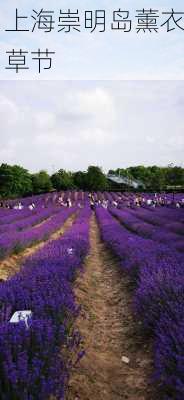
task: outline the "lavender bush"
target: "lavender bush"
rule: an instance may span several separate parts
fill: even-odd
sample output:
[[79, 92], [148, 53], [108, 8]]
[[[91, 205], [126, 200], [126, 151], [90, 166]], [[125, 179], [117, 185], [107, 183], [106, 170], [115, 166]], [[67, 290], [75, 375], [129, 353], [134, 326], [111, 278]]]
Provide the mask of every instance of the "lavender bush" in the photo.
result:
[[136, 234], [144, 237], [145, 238], [149, 238], [156, 241], [156, 242], [163, 243], [167, 245], [171, 246], [178, 251], [184, 251], [184, 246], [182, 248], [182, 242], [183, 244], [184, 245], [184, 239], [180, 235], [173, 232], [171, 232], [164, 227], [163, 228], [152, 225], [144, 222], [140, 222], [138, 218], [134, 215], [132, 215], [129, 211], [122, 211], [112, 208], [110, 210], [111, 214], [117, 218], [124, 226], [132, 232], [136, 233]]
[[15, 221], [11, 223], [0, 225], [0, 234], [2, 234], [6, 232], [18, 231], [23, 230], [40, 223], [46, 219], [50, 217], [60, 211], [60, 209], [55, 207], [50, 207], [46, 209], [40, 208], [36, 209], [36, 211], [32, 214], [28, 216], [26, 216], [23, 220]]
[[145, 327], [153, 336], [155, 343], [154, 349], [155, 363], [155, 372], [154, 377], [160, 389], [159, 398], [166, 400], [183, 400], [184, 388], [184, 377], [183, 368], [184, 354], [183, 350], [184, 330], [184, 319], [183, 315], [184, 305], [184, 280], [183, 273], [184, 267], [183, 256], [171, 247], [164, 244], [160, 244], [150, 239], [144, 239], [122, 227], [106, 210], [98, 208], [96, 212], [101, 232], [102, 238], [120, 259], [121, 266], [130, 274], [136, 284], [136, 290], [134, 296], [134, 308], [137, 315], [142, 318]]
[[[26, 260], [20, 271], [6, 282], [0, 284], [0, 307], [1, 311], [0, 338], [0, 391], [2, 400], [31, 400], [47, 400], [52, 394], [57, 399], [63, 399], [70, 369], [70, 361], [69, 352], [79, 344], [79, 337], [73, 328], [73, 320], [77, 314], [78, 308], [75, 302], [72, 286], [72, 282], [86, 255], [89, 247], [89, 224], [90, 210], [86, 207], [80, 213], [76, 221], [68, 232], [55, 241], [51, 241], [34, 255]], [[29, 321], [29, 329], [23, 321], [15, 325], [8, 322], [10, 313], [29, 308], [33, 314], [33, 319]]]
[[32, 227], [24, 231], [16, 232], [9, 232], [5, 233], [0, 236], [0, 259], [2, 259], [9, 255], [13, 253], [17, 253], [21, 251], [25, 248], [41, 241], [47, 240], [51, 234], [58, 230], [70, 215], [76, 211], [75, 207], [70, 209], [60, 211], [57, 215], [55, 215], [38, 227]]

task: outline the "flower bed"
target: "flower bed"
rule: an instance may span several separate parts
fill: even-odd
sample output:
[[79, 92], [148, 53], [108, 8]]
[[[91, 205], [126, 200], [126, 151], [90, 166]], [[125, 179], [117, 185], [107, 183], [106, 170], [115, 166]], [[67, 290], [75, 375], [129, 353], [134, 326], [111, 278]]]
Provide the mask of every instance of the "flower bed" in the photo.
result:
[[183, 256], [170, 247], [147, 239], [140, 238], [124, 228], [111, 216], [107, 210], [99, 208], [96, 211], [101, 233], [103, 239], [115, 254], [119, 257], [122, 268], [125, 268], [137, 286], [134, 297], [134, 305], [137, 316], [141, 317], [147, 332], [149, 332], [153, 335], [155, 343], [155, 380], [160, 386], [160, 399], [171, 400], [171, 399], [182, 400], [184, 391], [183, 359], [184, 359], [183, 347], [184, 307], [184, 263]]
[[0, 234], [2, 234], [6, 232], [23, 230], [40, 223], [46, 219], [60, 211], [60, 209], [55, 207], [50, 207], [45, 209], [41, 208], [37, 209], [34, 213], [30, 212], [30, 214], [22, 219], [21, 220], [6, 224], [0, 225]]
[[69, 209], [60, 211], [57, 215], [55, 215], [41, 225], [37, 227], [32, 227], [24, 231], [16, 232], [8, 232], [0, 236], [0, 259], [2, 259], [9, 255], [13, 253], [17, 253], [21, 251], [27, 247], [39, 242], [47, 240], [51, 234], [57, 231], [71, 214], [75, 212], [77, 208], [73, 208]]
[[110, 210], [111, 214], [117, 218], [126, 228], [135, 233], [145, 238], [149, 238], [157, 242], [163, 243], [170, 246], [174, 247], [177, 251], [184, 251], [184, 238], [180, 235], [176, 233], [169, 231], [165, 225], [163, 227], [159, 227], [140, 220], [137, 218], [136, 213], [132, 214], [128, 211], [123, 211], [112, 208]]
[[[76, 221], [65, 235], [56, 240], [50, 242], [46, 245], [33, 256], [27, 259], [19, 273], [4, 283], [0, 283], [0, 307], [1, 311], [0, 336], [0, 391], [2, 400], [47, 400], [52, 395], [57, 399], [63, 400], [71, 366], [69, 354], [78, 346], [80, 337], [73, 327], [73, 321], [78, 311], [72, 288], [72, 282], [88, 251], [89, 245], [89, 223], [90, 211], [87, 207], [82, 209]], [[19, 310], [31, 310], [34, 316], [29, 322], [28, 329], [23, 321], [15, 325], [8, 322], [11, 314]]]

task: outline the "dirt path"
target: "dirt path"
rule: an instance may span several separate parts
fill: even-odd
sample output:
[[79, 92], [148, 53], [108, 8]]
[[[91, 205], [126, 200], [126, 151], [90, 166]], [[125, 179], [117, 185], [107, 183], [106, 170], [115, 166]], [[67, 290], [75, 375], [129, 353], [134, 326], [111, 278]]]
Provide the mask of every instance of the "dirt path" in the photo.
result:
[[5, 280], [7, 279], [18, 271], [24, 259], [34, 253], [42, 247], [49, 241], [52, 240], [56, 240], [60, 235], [64, 234], [65, 231], [70, 228], [72, 224], [76, 217], [76, 214], [72, 214], [66, 221], [61, 228], [57, 232], [53, 233], [47, 241], [43, 241], [31, 247], [26, 248], [26, 249], [17, 255], [12, 255], [4, 260], [0, 262], [0, 279]]
[[[77, 300], [82, 307], [81, 316], [78, 317], [77, 325], [83, 337], [83, 344], [86, 351], [86, 354], [72, 374], [69, 384], [69, 388], [67, 400], [117, 400], [121, 399], [138, 400], [153, 400], [153, 395], [149, 383], [149, 379], [152, 372], [152, 361], [150, 346], [143, 338], [132, 315], [131, 308], [132, 297], [130, 287], [130, 283], [125, 275], [120, 273], [117, 260], [113, 257], [111, 253], [101, 241], [95, 217], [93, 216], [91, 222], [91, 229], [90, 238], [91, 250], [86, 262], [84, 274], [77, 279], [75, 289]], [[122, 356], [128, 357], [130, 361], [128, 364], [122, 361]]]

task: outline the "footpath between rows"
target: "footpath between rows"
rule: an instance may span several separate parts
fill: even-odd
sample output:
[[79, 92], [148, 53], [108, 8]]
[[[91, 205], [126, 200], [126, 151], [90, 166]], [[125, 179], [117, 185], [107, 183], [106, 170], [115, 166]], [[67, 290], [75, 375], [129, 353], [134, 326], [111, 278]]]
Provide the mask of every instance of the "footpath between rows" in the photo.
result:
[[83, 340], [82, 344], [86, 353], [72, 373], [69, 383], [67, 400], [118, 400], [122, 399], [137, 400], [153, 400], [153, 389], [149, 382], [152, 372], [152, 358], [151, 347], [149, 343], [143, 339], [139, 324], [133, 317], [131, 306], [132, 301], [131, 286], [128, 277], [119, 268], [118, 260], [112, 254], [101, 240], [99, 229], [94, 214], [91, 219], [90, 232], [90, 252], [84, 267], [84, 273], [77, 278], [75, 285], [75, 292], [77, 301], [81, 306], [81, 313], [77, 320], [77, 326], [82, 336]]

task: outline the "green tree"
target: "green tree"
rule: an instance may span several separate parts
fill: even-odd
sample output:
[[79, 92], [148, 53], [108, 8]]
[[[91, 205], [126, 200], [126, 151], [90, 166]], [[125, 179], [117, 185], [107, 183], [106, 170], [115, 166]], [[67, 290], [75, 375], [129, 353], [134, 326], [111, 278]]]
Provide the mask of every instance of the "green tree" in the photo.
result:
[[32, 193], [32, 182], [30, 173], [25, 169], [20, 166], [17, 165], [11, 166], [7, 164], [2, 164], [0, 167], [0, 195], [5, 198], [20, 197], [25, 196]]
[[65, 171], [64, 169], [60, 169], [60, 170], [51, 176], [51, 181], [54, 188], [59, 191], [61, 190], [65, 190], [74, 188], [73, 179], [72, 173], [70, 172]]
[[37, 194], [49, 192], [52, 188], [52, 185], [50, 177], [46, 171], [42, 170], [41, 171], [37, 173], [32, 175], [32, 180], [33, 190], [34, 194]]
[[184, 171], [182, 167], [174, 166], [172, 165], [173, 164], [169, 165], [166, 172], [166, 176], [167, 184], [170, 185], [176, 186], [179, 185], [184, 185]]
[[110, 175], [112, 175], [116, 174], [116, 171], [115, 171], [111, 169], [108, 171], [109, 176]]
[[76, 171], [78, 172], [73, 173], [73, 180], [74, 184], [78, 189], [85, 190], [88, 188], [87, 177], [87, 176], [86, 172], [80, 171]]
[[147, 168], [149, 172], [149, 182], [147, 182], [147, 188], [154, 191], [162, 191], [165, 187], [165, 169], [160, 167], [154, 166]]
[[87, 181], [88, 189], [93, 191], [93, 190], [97, 191], [98, 190], [104, 190], [107, 188], [108, 184], [107, 179], [103, 172], [101, 168], [97, 166], [89, 166], [87, 172], [86, 177]]

